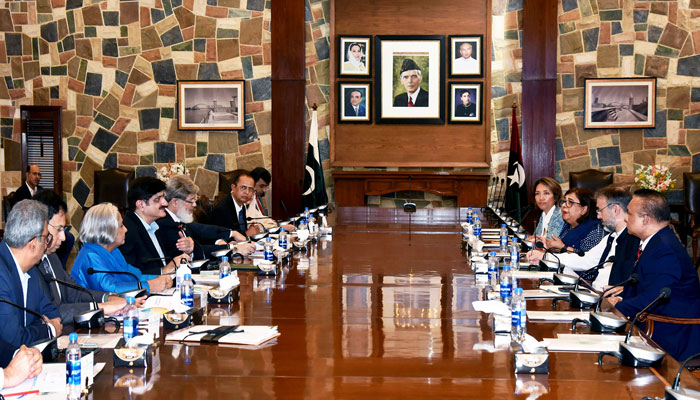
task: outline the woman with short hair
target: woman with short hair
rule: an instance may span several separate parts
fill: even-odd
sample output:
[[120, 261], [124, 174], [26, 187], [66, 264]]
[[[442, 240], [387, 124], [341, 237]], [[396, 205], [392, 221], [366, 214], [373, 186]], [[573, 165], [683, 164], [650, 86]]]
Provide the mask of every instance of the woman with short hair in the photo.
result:
[[152, 275], [144, 274], [137, 268], [128, 264], [118, 248], [124, 243], [127, 228], [124, 226], [122, 218], [116, 206], [110, 203], [103, 203], [91, 207], [85, 215], [80, 228], [80, 239], [83, 245], [75, 261], [70, 274], [80, 285], [90, 289], [116, 293], [138, 289], [138, 285], [133, 276], [124, 274], [96, 273], [90, 276], [87, 272], [88, 268], [99, 270], [121, 272], [129, 272], [137, 276], [143, 287], [150, 292], [160, 292], [172, 286], [172, 277], [168, 275]]

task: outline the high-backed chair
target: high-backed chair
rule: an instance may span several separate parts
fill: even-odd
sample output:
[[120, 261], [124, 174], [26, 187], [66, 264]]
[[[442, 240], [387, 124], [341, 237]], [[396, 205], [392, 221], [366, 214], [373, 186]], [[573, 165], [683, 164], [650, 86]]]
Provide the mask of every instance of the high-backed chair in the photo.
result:
[[231, 192], [231, 186], [233, 183], [233, 178], [235, 174], [235, 171], [229, 171], [227, 172], [219, 172], [219, 197], [223, 194], [227, 194]]
[[583, 170], [569, 173], [569, 188], [586, 188], [594, 192], [599, 189], [612, 184], [613, 182], [614, 172], [606, 172], [593, 169]]
[[2, 222], [6, 222], [13, 203], [13, 198], [15, 194], [15, 192], [13, 191], [7, 195], [2, 198]]
[[94, 176], [94, 204], [98, 204], [104, 202], [110, 202], [116, 205], [121, 212], [124, 212], [128, 207], [127, 195], [130, 183], [134, 180], [136, 172], [117, 168], [111, 168], [106, 170], [95, 171]]
[[685, 210], [690, 216], [682, 219], [685, 226], [683, 230], [685, 234], [690, 235], [692, 239], [693, 261], [696, 266], [700, 266], [698, 258], [698, 240], [700, 237], [700, 224], [698, 218], [698, 213], [700, 210], [700, 172], [683, 174], [684, 186], [684, 196]]

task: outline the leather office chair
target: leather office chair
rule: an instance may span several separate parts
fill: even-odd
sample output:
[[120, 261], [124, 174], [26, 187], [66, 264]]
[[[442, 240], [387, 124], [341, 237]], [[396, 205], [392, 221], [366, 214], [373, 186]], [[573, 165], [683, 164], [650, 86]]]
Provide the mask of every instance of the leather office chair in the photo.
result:
[[94, 204], [98, 204], [104, 202], [110, 202], [116, 205], [122, 214], [128, 207], [128, 200], [127, 195], [130, 183], [134, 180], [136, 172], [117, 168], [110, 168], [110, 169], [99, 171], [95, 171], [94, 176]]
[[683, 233], [692, 237], [692, 241], [693, 261], [698, 268], [700, 265], [698, 258], [698, 240], [700, 237], [700, 224], [698, 220], [698, 212], [700, 209], [700, 172], [683, 174], [684, 186], [684, 196], [685, 210], [688, 215], [682, 218], [683, 222]]
[[231, 186], [233, 183], [233, 179], [235, 171], [229, 171], [227, 172], [219, 172], [219, 193], [217, 197], [223, 194], [227, 194], [231, 192]]
[[594, 192], [599, 189], [612, 184], [614, 173], [612, 172], [606, 172], [593, 169], [583, 170], [569, 173], [569, 178], [570, 188], [587, 188]]
[[13, 198], [15, 194], [15, 192], [14, 191], [9, 194], [3, 197], [2, 200], [2, 222], [6, 222], [13, 203]]

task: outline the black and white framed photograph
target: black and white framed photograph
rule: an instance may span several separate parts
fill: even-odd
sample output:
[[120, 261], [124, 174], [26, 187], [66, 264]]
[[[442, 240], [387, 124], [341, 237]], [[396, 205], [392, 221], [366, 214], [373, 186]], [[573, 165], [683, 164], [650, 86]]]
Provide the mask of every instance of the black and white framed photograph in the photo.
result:
[[590, 129], [655, 128], [656, 78], [606, 78], [604, 79], [586, 79], [584, 97], [584, 128]]
[[450, 77], [479, 77], [483, 76], [483, 35], [464, 35], [456, 36], [449, 36], [449, 64], [448, 68]]
[[364, 76], [366, 77], [370, 76], [371, 44], [371, 36], [352, 36], [338, 35], [338, 68], [338, 76], [343, 77], [351, 77], [355, 76], [360, 77]]
[[449, 105], [450, 109], [448, 123], [463, 123], [482, 124], [482, 83], [478, 82], [465, 82], [463, 83], [449, 83], [450, 102]]
[[178, 81], [178, 129], [183, 130], [244, 130], [244, 108], [245, 102], [244, 81], [240, 80], [233, 81]]
[[377, 36], [375, 40], [377, 52], [376, 63], [376, 83], [378, 90], [376, 98], [377, 123], [444, 123], [444, 69], [442, 53], [446, 37], [439, 35], [411, 35], [409, 36]]
[[338, 82], [338, 123], [371, 123], [371, 82]]

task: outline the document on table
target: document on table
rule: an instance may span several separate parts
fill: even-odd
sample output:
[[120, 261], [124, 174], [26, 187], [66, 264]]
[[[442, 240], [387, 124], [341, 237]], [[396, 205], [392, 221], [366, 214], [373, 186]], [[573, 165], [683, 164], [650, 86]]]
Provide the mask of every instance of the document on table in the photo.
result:
[[497, 300], [488, 300], [486, 301], [473, 301], [472, 305], [475, 311], [478, 311], [486, 313], [493, 313], [503, 315], [510, 315], [511, 313], [510, 307], [502, 302]]
[[[78, 343], [81, 347], [88, 348], [114, 349], [116, 346], [119, 340], [124, 335], [120, 334], [78, 334]], [[62, 350], [66, 349], [69, 343], [68, 335], [65, 335], [58, 338], [57, 343], [59, 349]]]
[[[235, 332], [229, 333], [218, 339], [218, 344], [231, 344], [256, 346], [261, 344], [280, 335], [276, 326], [254, 326], [238, 326]], [[199, 342], [208, 333], [197, 333], [199, 332], [210, 331], [222, 326], [219, 325], [200, 325], [195, 327], [187, 328], [170, 333], [166, 337], [166, 341], [176, 341]]]
[[198, 284], [211, 284], [218, 285], [219, 281], [219, 277], [218, 273], [216, 274], [196, 274], [192, 275], [192, 279]]
[[544, 279], [542, 278], [550, 279], [554, 278], [553, 277], [554, 272], [540, 271], [516, 270], [512, 272], [513, 276], [518, 279]]
[[[28, 379], [19, 385], [11, 388], [4, 389], [0, 393], [7, 398], [15, 396], [21, 396], [29, 394], [48, 393], [60, 395], [61, 397], [56, 398], [66, 399], [66, 363], [48, 363], [43, 364], [42, 371], [39, 375], [32, 379]], [[105, 366], [105, 363], [95, 363], [93, 370], [93, 377], [100, 373]], [[50, 397], [42, 397], [42, 399]]]
[[523, 290], [524, 298], [529, 299], [555, 298], [565, 298], [569, 297], [569, 292], [562, 292], [557, 289], [563, 286], [553, 285], [546, 285], [548, 286], [543, 286], [539, 289], [535, 289]]
[[[579, 334], [558, 334], [556, 339], [552, 338], [546, 338], [542, 341], [550, 351], [575, 352], [592, 352], [615, 351], [619, 350], [619, 343], [625, 340], [625, 335]], [[634, 337], [630, 340], [635, 343], [641, 343], [640, 337]]]
[[528, 310], [527, 315], [528, 319], [534, 322], [540, 321], [541, 322], [570, 322], [577, 318], [579, 319], [588, 320], [590, 314], [589, 312], [573, 311], [532, 311]]

